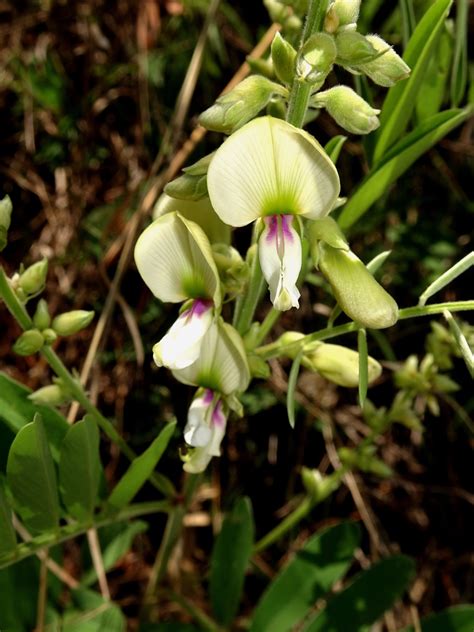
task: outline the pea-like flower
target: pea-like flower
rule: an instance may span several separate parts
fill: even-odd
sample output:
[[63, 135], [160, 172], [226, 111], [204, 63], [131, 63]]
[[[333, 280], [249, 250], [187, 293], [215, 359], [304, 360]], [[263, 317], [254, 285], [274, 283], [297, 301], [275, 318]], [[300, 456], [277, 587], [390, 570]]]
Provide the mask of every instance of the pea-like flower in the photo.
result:
[[317, 141], [307, 133], [279, 119], [266, 116], [251, 121], [227, 139], [217, 151], [210, 165], [208, 173], [208, 192], [214, 209], [223, 222], [239, 228], [261, 218], [263, 226], [258, 242], [259, 258], [262, 272], [269, 286], [271, 299], [276, 309], [283, 310], [299, 306], [298, 298], [300, 294], [296, 285], [302, 262], [302, 253], [298, 217], [316, 219], [327, 215], [335, 204], [340, 188], [338, 174], [332, 162]]
[[195, 223], [186, 219], [176, 212], [171, 212], [161, 217], [151, 224], [141, 235], [135, 248], [135, 259], [139, 273], [154, 295], [161, 300], [175, 303], [186, 302], [184, 309], [169, 331], [153, 348], [154, 360], [158, 366], [165, 366], [172, 369], [182, 369], [192, 364], [199, 356], [203, 339], [210, 327], [221, 304], [221, 288], [217, 269], [213, 259], [210, 243], [202, 229]]

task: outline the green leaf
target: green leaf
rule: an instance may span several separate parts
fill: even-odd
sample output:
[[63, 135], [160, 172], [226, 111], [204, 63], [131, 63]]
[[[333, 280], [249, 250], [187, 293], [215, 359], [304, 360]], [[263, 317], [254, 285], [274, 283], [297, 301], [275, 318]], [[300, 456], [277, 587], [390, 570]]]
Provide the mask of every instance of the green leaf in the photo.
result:
[[40, 416], [36, 415], [35, 420], [21, 429], [16, 436], [10, 449], [7, 464], [7, 481], [14, 500], [14, 507], [20, 515], [26, 527], [34, 533], [56, 529], [59, 521], [59, 505], [56, 476], [55, 470], [44, 427]]
[[414, 562], [407, 557], [399, 555], [383, 560], [357, 576], [350, 586], [334, 596], [323, 610], [304, 628], [304, 632], [368, 632], [370, 626], [374, 624], [393, 604], [403, 593], [415, 573]]
[[[473, 628], [474, 614], [474, 605], [463, 604], [449, 608], [439, 613], [431, 615], [421, 621], [421, 632], [472, 632]], [[415, 632], [413, 627], [403, 628], [402, 632]]]
[[35, 405], [27, 398], [32, 391], [23, 385], [9, 377], [5, 374], [0, 372], [0, 421], [4, 422], [15, 434], [24, 426], [29, 423], [36, 413], [40, 413], [43, 420], [44, 426], [51, 445], [52, 452], [55, 459], [59, 459], [59, 447], [69, 427], [66, 419], [55, 410], [49, 407]]
[[59, 482], [62, 501], [70, 515], [80, 521], [86, 521], [92, 518], [97, 501], [101, 471], [101, 465], [99, 453], [99, 432], [94, 419], [90, 416], [86, 416], [83, 420], [76, 423], [70, 427], [62, 444], [61, 449], [59, 467]]
[[428, 299], [432, 297], [436, 293], [442, 289], [461, 274], [466, 271], [474, 265], [474, 252], [471, 252], [464, 257], [441, 275], [433, 283], [432, 282], [420, 296], [419, 301], [419, 305], [424, 306]]
[[147, 450], [133, 461], [110, 495], [108, 503], [115, 508], [122, 508], [130, 502], [151, 475], [164, 452], [172, 436], [176, 426], [176, 422], [172, 422], [167, 424]]
[[[457, 322], [449, 311], [445, 310], [443, 314], [448, 323], [449, 327], [467, 367], [470, 374], [474, 379], [474, 355], [467, 340]], [[438, 376], [439, 378], [443, 376]]]
[[453, 53], [453, 37], [451, 32], [445, 27], [441, 33], [435, 53], [430, 61], [423, 80], [423, 84], [418, 95], [416, 105], [416, 115], [418, 120], [422, 121], [439, 112], [444, 101], [448, 79], [452, 70], [451, 65]]
[[39, 569], [39, 559], [30, 559], [18, 563], [11, 567], [0, 571], [0, 629], [5, 632], [24, 632], [35, 629], [36, 615], [36, 608], [38, 593]]
[[344, 522], [324, 530], [310, 538], [303, 547], [270, 584], [256, 607], [249, 632], [260, 632], [266, 630], [273, 632], [286, 632], [305, 616], [309, 609], [328, 592], [334, 583], [344, 576], [352, 562], [354, 551], [360, 542], [360, 529], [356, 523]]
[[289, 423], [292, 429], [295, 427], [295, 396], [296, 386], [303, 354], [303, 349], [301, 349], [293, 361], [290, 372], [288, 381], [287, 400], [287, 411]]
[[16, 537], [12, 522], [12, 514], [11, 509], [7, 502], [4, 491], [2, 482], [0, 479], [0, 555], [13, 551], [16, 547]]
[[126, 620], [119, 607], [111, 602], [106, 601], [97, 593], [83, 588], [72, 591], [72, 595], [76, 608], [67, 613], [63, 621], [62, 632], [125, 632], [126, 626]]
[[[122, 525], [112, 525], [108, 529], [113, 529], [114, 534], [108, 543], [104, 543], [104, 536], [108, 528], [102, 529], [99, 532], [103, 562], [105, 571], [111, 570], [115, 565], [130, 549], [135, 537], [148, 529], [148, 522], [138, 520], [131, 523]], [[84, 586], [88, 586], [94, 583], [97, 579], [97, 575], [93, 567], [83, 577], [81, 582]]]
[[374, 153], [374, 163], [378, 163], [397, 139], [401, 137], [407, 126], [416, 103], [416, 97], [423, 83], [423, 77], [436, 45], [453, 0], [437, 0], [427, 11], [417, 26], [403, 56], [404, 60], [412, 70], [408, 80], [399, 82], [389, 90], [380, 115], [380, 127], [377, 137], [377, 141]]
[[358, 343], [359, 365], [359, 385], [358, 389], [359, 397], [359, 404], [361, 408], [363, 408], [367, 394], [368, 386], [368, 354], [366, 330], [363, 328], [358, 329]]
[[327, 154], [333, 163], [336, 164], [338, 158], [344, 144], [348, 137], [341, 135], [337, 135], [332, 137], [325, 146], [324, 149]]
[[254, 528], [251, 504], [248, 498], [244, 497], [237, 501], [231, 513], [225, 517], [221, 530], [215, 542], [212, 554], [210, 576], [210, 595], [213, 612], [218, 622], [225, 626], [229, 625], [236, 615], [241, 597], [246, 569], [251, 555], [254, 541]]
[[383, 160], [364, 180], [353, 196], [349, 199], [339, 217], [338, 223], [343, 230], [350, 228], [381, 196], [385, 194], [389, 186], [394, 182], [423, 154], [452, 130], [472, 115], [472, 108], [465, 108], [445, 111], [437, 114], [421, 124], [395, 145]]
[[468, 0], [457, 0], [456, 7], [456, 25], [454, 41], [454, 45], [453, 66], [451, 76], [451, 105], [455, 107], [459, 105], [463, 97], [466, 90], [468, 74], [468, 57], [467, 53], [468, 41], [468, 20], [469, 4]]

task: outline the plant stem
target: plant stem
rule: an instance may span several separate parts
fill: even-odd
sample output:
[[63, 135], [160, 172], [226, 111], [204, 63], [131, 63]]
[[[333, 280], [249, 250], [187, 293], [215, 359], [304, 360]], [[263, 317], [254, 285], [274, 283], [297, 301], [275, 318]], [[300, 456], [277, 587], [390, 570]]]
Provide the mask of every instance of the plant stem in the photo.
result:
[[[131, 461], [137, 456], [117, 431], [109, 420], [101, 414], [88, 398], [83, 388], [70, 372], [52, 348], [46, 345], [39, 351], [56, 375], [61, 379], [64, 386], [86, 411], [94, 418], [98, 425], [111, 441], [115, 443], [126, 457]], [[34, 325], [24, 306], [15, 294], [7, 277], [2, 267], [0, 267], [0, 296], [4, 301], [11, 314], [24, 330], [32, 329]], [[164, 476], [154, 473], [149, 481], [160, 491], [168, 497], [175, 495], [176, 491], [170, 481]]]
[[275, 324], [281, 316], [281, 312], [272, 307], [268, 312], [261, 324], [257, 333], [254, 338], [255, 342], [255, 347], [262, 343], [270, 332]]
[[264, 285], [264, 281], [261, 269], [257, 250], [255, 250], [251, 267], [249, 284], [244, 298], [240, 306], [240, 312], [236, 321], [236, 329], [242, 336], [248, 331], [252, 322], [256, 308], [260, 299]]
[[[288, 351], [297, 352], [300, 346], [316, 341], [326, 340], [358, 330], [359, 325], [353, 322], [335, 327], [326, 328], [308, 335], [291, 344], [283, 345], [279, 344], [278, 340], [272, 343], [257, 348], [255, 352], [264, 359], [269, 359], [280, 356], [287, 353]], [[453, 312], [474, 310], [474, 300], [468, 300], [466, 301], [458, 301], [429, 305], [404, 308], [399, 311], [399, 320], [403, 320], [411, 318], [441, 314], [446, 309]]]
[[274, 528], [269, 532], [254, 545], [253, 554], [258, 553], [277, 541], [309, 514], [313, 507], [317, 504], [317, 500], [310, 495], [306, 495], [296, 509], [291, 513]]

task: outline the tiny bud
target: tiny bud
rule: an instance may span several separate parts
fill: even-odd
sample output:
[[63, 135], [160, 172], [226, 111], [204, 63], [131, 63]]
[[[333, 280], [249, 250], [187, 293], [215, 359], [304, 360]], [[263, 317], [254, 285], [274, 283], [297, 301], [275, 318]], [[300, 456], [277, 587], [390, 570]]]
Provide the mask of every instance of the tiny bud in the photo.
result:
[[13, 351], [19, 355], [26, 356], [34, 354], [40, 350], [43, 347], [44, 341], [43, 335], [36, 329], [31, 329], [22, 333], [13, 346]]
[[381, 38], [376, 35], [369, 35], [365, 38], [374, 48], [380, 54], [377, 58], [371, 61], [354, 66], [355, 70], [359, 71], [367, 75], [377, 84], [386, 87], [390, 87], [399, 81], [408, 77], [410, 73], [410, 68], [396, 52]]
[[47, 303], [44, 299], [40, 299], [37, 305], [35, 313], [33, 317], [33, 321], [35, 326], [41, 331], [49, 327], [51, 320]]
[[58, 337], [56, 332], [52, 329], [51, 328], [47, 328], [42, 331], [43, 338], [44, 336], [45, 343], [50, 345], [56, 341]]
[[356, 24], [359, 16], [360, 4], [361, 0], [335, 0], [330, 9], [337, 15], [340, 26], [346, 26]]
[[333, 36], [323, 33], [317, 33], [309, 38], [303, 47], [297, 61], [297, 73], [299, 77], [309, 83], [321, 86], [331, 70], [336, 58], [337, 51]]
[[19, 287], [28, 295], [38, 294], [44, 287], [48, 269], [48, 262], [46, 258], [41, 261], [37, 262], [26, 269], [19, 277]]
[[39, 405], [58, 406], [72, 400], [69, 395], [59, 384], [52, 384], [47, 386], [43, 387], [32, 393], [28, 397], [34, 404]]
[[279, 346], [284, 347], [290, 347], [287, 349], [282, 349], [282, 353], [287, 357], [293, 359], [297, 356], [301, 349], [301, 345], [296, 344], [305, 337], [303, 333], [292, 331], [288, 331], [283, 334], [279, 337], [278, 342]]
[[231, 134], [256, 116], [268, 103], [271, 97], [276, 94], [286, 95], [288, 90], [260, 75], [254, 75], [245, 79], [232, 90], [216, 100], [215, 104], [203, 112], [199, 118], [199, 123], [209, 130]]
[[[354, 388], [358, 386], [359, 382], [359, 354], [355, 351], [339, 345], [323, 343], [316, 343], [304, 356], [302, 363], [305, 367], [317, 372], [330, 381], [343, 387]], [[369, 356], [368, 361], [368, 383], [371, 384], [381, 375], [382, 369], [381, 365], [373, 358]]]
[[319, 268], [331, 285], [333, 293], [341, 308], [350, 318], [364, 327], [378, 329], [392, 326], [398, 320], [398, 307], [395, 301], [373, 277], [362, 262], [353, 252], [333, 248], [322, 242], [319, 245]]
[[192, 165], [182, 169], [184, 174], [170, 182], [165, 186], [164, 191], [168, 196], [179, 199], [197, 201], [207, 196], [207, 173], [209, 165], [213, 157], [215, 152], [205, 156]]
[[318, 93], [314, 98], [312, 102], [316, 107], [324, 107], [339, 125], [348, 131], [355, 134], [367, 134], [379, 127], [380, 123], [377, 116], [380, 112], [380, 110], [372, 108], [366, 101], [350, 88], [346, 86], [337, 86], [326, 91]]
[[76, 333], [87, 327], [94, 317], [94, 311], [76, 310], [64, 313], [54, 318], [52, 324], [53, 330], [60, 336], [68, 336]]
[[303, 485], [310, 496], [316, 501], [320, 502], [326, 498], [340, 487], [340, 479], [339, 475], [335, 476], [333, 474], [326, 476], [321, 475], [320, 471], [316, 469], [310, 469], [303, 466], [301, 470], [301, 476]]
[[273, 62], [273, 66], [278, 79], [284, 83], [289, 84], [293, 81], [297, 53], [291, 44], [287, 41], [277, 32], [272, 42], [271, 49], [271, 54]]
[[11, 222], [12, 204], [9, 196], [5, 196], [0, 202], [0, 252], [4, 249], [7, 244], [7, 235], [9, 227]]
[[342, 31], [336, 35], [337, 59], [337, 63], [346, 66], [352, 66], [368, 62], [374, 59], [379, 53], [371, 43], [369, 39], [365, 37], [361, 34], [354, 31]]

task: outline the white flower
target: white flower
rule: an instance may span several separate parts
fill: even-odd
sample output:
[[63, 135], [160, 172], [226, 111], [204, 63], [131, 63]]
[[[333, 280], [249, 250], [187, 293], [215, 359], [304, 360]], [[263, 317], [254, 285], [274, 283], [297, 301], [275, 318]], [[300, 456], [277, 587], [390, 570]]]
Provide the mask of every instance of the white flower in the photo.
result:
[[192, 449], [189, 456], [187, 456], [183, 467], [186, 472], [197, 473], [204, 471], [213, 456], [220, 456], [220, 445], [225, 434], [226, 420], [223, 403], [219, 395], [207, 388], [202, 395], [194, 399], [188, 412], [187, 424], [184, 430], [184, 437], [186, 442]]
[[340, 189], [338, 174], [332, 162], [315, 139], [305, 132], [283, 121], [268, 116], [255, 119], [230, 136], [217, 151], [210, 165], [208, 173], [208, 191], [214, 210], [225, 223], [237, 227], [246, 225], [259, 218], [263, 218], [265, 228], [259, 240], [260, 260], [262, 271], [270, 287], [272, 301], [277, 309], [288, 309], [292, 306], [298, 306], [298, 291], [295, 284], [301, 267], [301, 247], [300, 238], [293, 225], [291, 216], [298, 215], [311, 219], [316, 219], [327, 215], [333, 207]]

